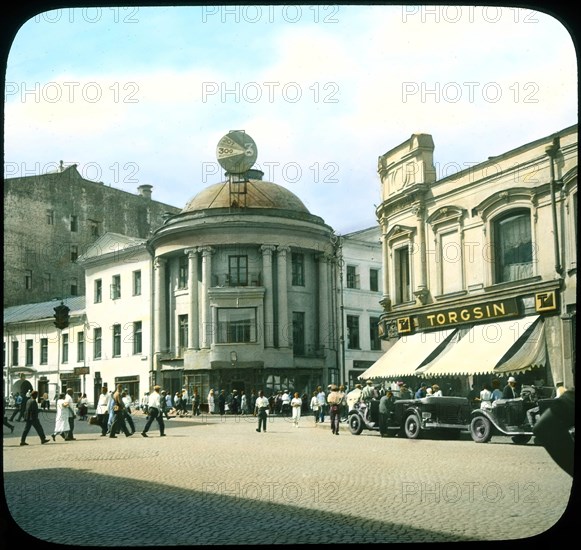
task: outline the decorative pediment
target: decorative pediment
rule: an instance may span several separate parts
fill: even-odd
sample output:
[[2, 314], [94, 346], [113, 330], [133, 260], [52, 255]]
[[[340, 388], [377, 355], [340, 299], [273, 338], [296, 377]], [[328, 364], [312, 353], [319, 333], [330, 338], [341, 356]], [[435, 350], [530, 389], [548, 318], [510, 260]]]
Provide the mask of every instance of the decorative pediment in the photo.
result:
[[388, 242], [399, 239], [411, 240], [416, 231], [415, 227], [406, 226], [401, 224], [396, 224], [386, 233], [385, 237]]
[[486, 198], [473, 209], [473, 215], [478, 214], [484, 222], [492, 215], [501, 210], [507, 205], [518, 206], [522, 206], [530, 208], [534, 208], [536, 219], [536, 211], [538, 199], [536, 190], [525, 187], [514, 187], [494, 194]]
[[431, 213], [427, 220], [430, 225], [434, 228], [444, 224], [461, 224], [463, 220], [466, 210], [460, 207], [451, 205], [438, 208], [438, 209]]

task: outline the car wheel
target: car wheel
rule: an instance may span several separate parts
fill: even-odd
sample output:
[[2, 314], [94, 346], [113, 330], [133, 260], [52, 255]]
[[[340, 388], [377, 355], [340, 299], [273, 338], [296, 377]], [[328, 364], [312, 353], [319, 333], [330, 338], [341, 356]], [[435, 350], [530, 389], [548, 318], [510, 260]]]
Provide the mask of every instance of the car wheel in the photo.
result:
[[492, 424], [486, 417], [482, 416], [476, 416], [472, 421], [470, 426], [470, 430], [472, 438], [475, 442], [480, 443], [484, 443], [489, 442], [492, 436]]
[[520, 435], [513, 436], [512, 439], [513, 443], [517, 444], [518, 445], [524, 445], [528, 443], [531, 440], [532, 436], [523, 434], [518, 434]]
[[360, 435], [363, 430], [363, 422], [361, 418], [358, 414], [353, 414], [348, 418], [350, 432], [354, 435]]
[[421, 430], [420, 421], [416, 414], [411, 414], [405, 419], [404, 428], [405, 434], [408, 439], [418, 439], [420, 435]]

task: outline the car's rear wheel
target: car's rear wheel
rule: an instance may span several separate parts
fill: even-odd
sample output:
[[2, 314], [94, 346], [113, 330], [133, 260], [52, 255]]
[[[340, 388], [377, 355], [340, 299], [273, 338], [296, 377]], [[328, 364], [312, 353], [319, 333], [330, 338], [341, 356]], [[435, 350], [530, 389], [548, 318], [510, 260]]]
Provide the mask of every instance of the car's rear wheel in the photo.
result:
[[353, 414], [349, 416], [348, 422], [350, 431], [354, 435], [360, 435], [363, 430], [363, 421], [358, 414]]
[[472, 421], [470, 426], [470, 430], [472, 438], [475, 442], [480, 443], [484, 443], [489, 442], [492, 437], [493, 428], [491, 423], [486, 417], [482, 416], [476, 416]]
[[512, 439], [513, 443], [517, 444], [518, 445], [524, 445], [528, 443], [531, 440], [532, 436], [523, 434], [518, 434], [520, 435], [513, 436]]
[[419, 439], [421, 431], [421, 427], [419, 417], [415, 414], [411, 414], [405, 418], [404, 429], [405, 434], [408, 439]]

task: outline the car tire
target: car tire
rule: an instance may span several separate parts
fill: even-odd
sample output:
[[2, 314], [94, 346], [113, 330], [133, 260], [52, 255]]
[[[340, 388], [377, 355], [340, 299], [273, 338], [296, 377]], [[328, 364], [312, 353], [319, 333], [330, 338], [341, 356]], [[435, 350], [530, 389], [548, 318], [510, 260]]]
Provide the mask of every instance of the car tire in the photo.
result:
[[404, 430], [405, 434], [408, 439], [419, 439], [421, 431], [421, 426], [419, 417], [415, 414], [411, 414], [406, 417], [404, 424]]
[[361, 417], [357, 414], [353, 414], [348, 417], [349, 429], [353, 435], [360, 435], [363, 430], [363, 421]]
[[518, 445], [524, 445], [528, 443], [531, 440], [532, 436], [523, 434], [518, 434], [520, 435], [512, 436], [512, 442]]
[[493, 429], [491, 422], [487, 418], [483, 416], [477, 416], [472, 419], [470, 426], [470, 432], [473, 440], [478, 443], [485, 443], [490, 441], [492, 437]]

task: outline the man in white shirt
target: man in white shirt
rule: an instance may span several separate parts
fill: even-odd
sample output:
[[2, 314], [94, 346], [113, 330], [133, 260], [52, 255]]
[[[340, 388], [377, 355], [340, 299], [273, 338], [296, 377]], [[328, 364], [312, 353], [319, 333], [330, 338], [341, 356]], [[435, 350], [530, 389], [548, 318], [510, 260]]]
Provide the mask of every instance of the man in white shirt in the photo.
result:
[[164, 432], [165, 428], [162, 413], [160, 389], [160, 385], [156, 385], [150, 395], [148, 402], [148, 418], [144, 430], [140, 433], [144, 437], [148, 437], [147, 433], [154, 420], [157, 420], [160, 432], [160, 437], [166, 436]]
[[260, 389], [259, 396], [256, 400], [255, 408], [257, 413], [258, 419], [258, 427], [255, 431], [260, 432], [262, 427], [265, 433], [266, 431], [267, 411], [269, 407], [269, 403], [268, 399], [264, 396], [264, 392]]

